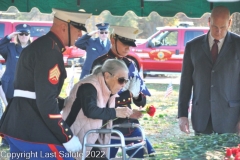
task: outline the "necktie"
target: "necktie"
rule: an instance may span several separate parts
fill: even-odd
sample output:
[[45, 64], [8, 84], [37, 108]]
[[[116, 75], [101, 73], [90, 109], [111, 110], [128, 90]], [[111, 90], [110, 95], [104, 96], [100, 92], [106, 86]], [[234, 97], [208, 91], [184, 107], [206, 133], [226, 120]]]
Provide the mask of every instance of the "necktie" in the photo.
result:
[[218, 44], [216, 44], [220, 41], [215, 39], [214, 38], [214, 43], [211, 50], [212, 58], [214, 64], [216, 60], [218, 55]]
[[102, 46], [105, 47], [104, 44], [104, 43], [105, 42], [101, 41]]

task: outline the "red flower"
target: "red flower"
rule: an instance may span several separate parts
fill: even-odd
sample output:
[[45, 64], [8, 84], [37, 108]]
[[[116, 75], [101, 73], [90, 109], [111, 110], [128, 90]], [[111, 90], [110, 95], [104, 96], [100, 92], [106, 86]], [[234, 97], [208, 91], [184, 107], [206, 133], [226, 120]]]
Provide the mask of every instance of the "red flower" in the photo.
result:
[[148, 107], [148, 109], [147, 113], [152, 117], [153, 117], [156, 111], [156, 108], [152, 105]]
[[240, 153], [238, 153], [235, 155], [235, 159], [233, 160], [240, 160]]
[[156, 111], [156, 108], [152, 105], [148, 105], [150, 106], [147, 106], [145, 111], [140, 111], [143, 113], [147, 113], [152, 117], [153, 117]]
[[232, 153], [232, 149], [231, 148], [227, 148], [226, 151], [226, 157], [231, 157]]
[[235, 155], [238, 153], [238, 148], [232, 148], [232, 154]]

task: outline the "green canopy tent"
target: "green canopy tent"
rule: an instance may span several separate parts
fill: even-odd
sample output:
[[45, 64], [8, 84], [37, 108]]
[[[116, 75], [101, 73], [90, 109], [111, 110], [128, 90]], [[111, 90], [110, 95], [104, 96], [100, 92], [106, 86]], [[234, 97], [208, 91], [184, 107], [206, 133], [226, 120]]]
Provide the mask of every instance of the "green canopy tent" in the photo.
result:
[[33, 7], [37, 7], [42, 13], [50, 13], [52, 12], [51, 8], [58, 8], [67, 10], [72, 11], [77, 11], [80, 9], [84, 9], [85, 11], [94, 15], [98, 15], [105, 10], [110, 11], [112, 15], [117, 15], [122, 16], [128, 11], [133, 11], [136, 15], [144, 17], [149, 15], [153, 11], [157, 12], [160, 16], [170, 17], [174, 16], [176, 13], [181, 12], [185, 13], [189, 17], [201, 17], [205, 13], [211, 11], [212, 7], [219, 5], [223, 5], [229, 8], [232, 13], [240, 11], [240, 0], [235, 0], [238, 2], [234, 2], [228, 3], [233, 0], [225, 0], [226, 2], [212, 2], [216, 0], [0, 0], [0, 11], [5, 11], [11, 6], [17, 7], [20, 12], [29, 12]]

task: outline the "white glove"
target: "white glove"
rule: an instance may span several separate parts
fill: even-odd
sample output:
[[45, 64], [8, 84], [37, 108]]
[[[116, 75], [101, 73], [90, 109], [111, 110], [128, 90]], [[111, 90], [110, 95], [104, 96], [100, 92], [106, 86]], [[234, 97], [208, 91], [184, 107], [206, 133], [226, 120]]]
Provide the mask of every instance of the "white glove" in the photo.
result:
[[131, 81], [129, 87], [129, 91], [132, 93], [133, 97], [138, 97], [139, 96], [141, 85], [140, 87], [141, 84], [140, 79], [136, 77], [134, 77], [129, 81]]
[[129, 90], [130, 80], [124, 85], [124, 87], [122, 89], [123, 92], [127, 90]]
[[82, 148], [82, 146], [80, 142], [78, 137], [77, 136], [73, 136], [68, 142], [64, 143], [63, 144], [63, 145], [68, 152], [74, 152], [72, 153], [80, 151]]
[[87, 34], [90, 36], [92, 36], [98, 32], [100, 30], [95, 30], [89, 33]]

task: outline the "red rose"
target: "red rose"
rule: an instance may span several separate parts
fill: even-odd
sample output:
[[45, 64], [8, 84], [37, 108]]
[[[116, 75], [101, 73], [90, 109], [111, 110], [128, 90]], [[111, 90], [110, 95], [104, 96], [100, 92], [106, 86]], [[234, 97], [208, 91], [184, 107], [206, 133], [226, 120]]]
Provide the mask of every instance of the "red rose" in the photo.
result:
[[232, 154], [235, 155], [238, 153], [238, 148], [232, 148]]
[[156, 111], [156, 108], [152, 105], [147, 108], [147, 113], [152, 117], [153, 117]]
[[232, 149], [231, 148], [227, 148], [226, 151], [226, 157], [231, 157], [232, 153]]
[[233, 160], [240, 160], [240, 153], [238, 153], [235, 155], [235, 159]]

